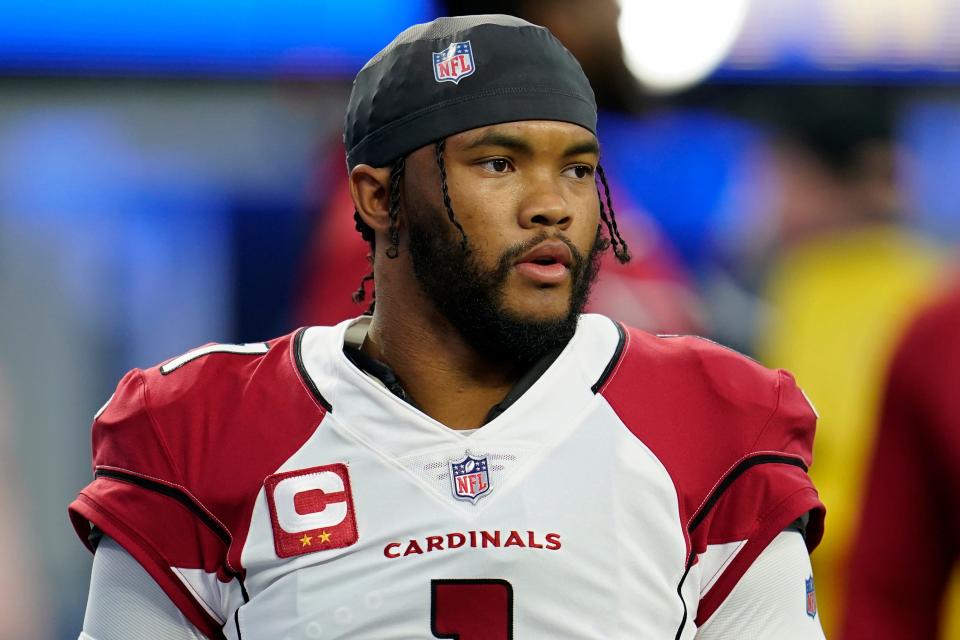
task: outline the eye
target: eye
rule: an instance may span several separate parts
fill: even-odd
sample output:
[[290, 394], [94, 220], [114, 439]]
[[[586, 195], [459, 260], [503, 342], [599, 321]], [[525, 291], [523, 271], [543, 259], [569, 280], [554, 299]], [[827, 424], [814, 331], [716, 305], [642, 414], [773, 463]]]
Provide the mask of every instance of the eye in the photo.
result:
[[504, 173], [508, 171], [512, 168], [510, 162], [504, 158], [493, 158], [481, 162], [480, 165], [485, 168], [495, 173]]
[[569, 177], [573, 177], [577, 179], [584, 179], [593, 175], [594, 174], [594, 170], [592, 166], [584, 164], [577, 164], [579, 165], [574, 165], [564, 170], [563, 174]]

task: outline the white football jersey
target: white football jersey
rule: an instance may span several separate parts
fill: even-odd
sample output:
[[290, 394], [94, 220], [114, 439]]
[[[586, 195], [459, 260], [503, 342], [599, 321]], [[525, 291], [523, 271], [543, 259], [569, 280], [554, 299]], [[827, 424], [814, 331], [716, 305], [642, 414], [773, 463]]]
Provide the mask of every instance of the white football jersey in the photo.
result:
[[113, 538], [138, 560], [190, 620], [210, 637], [252, 640], [458, 638], [462, 640], [691, 638], [722, 602], [764, 547], [796, 518], [811, 512], [806, 541], [811, 549], [821, 537], [823, 508], [807, 475], [815, 416], [788, 374], [770, 370], [704, 339], [650, 336], [595, 315], [584, 315], [573, 339], [541, 377], [502, 413], [475, 433], [450, 430], [394, 395], [351, 363], [342, 350], [349, 324], [304, 329], [265, 344], [204, 346], [157, 367], [128, 374], [93, 424], [95, 480], [82, 491], [69, 510], [80, 536], [89, 541], [92, 526]]

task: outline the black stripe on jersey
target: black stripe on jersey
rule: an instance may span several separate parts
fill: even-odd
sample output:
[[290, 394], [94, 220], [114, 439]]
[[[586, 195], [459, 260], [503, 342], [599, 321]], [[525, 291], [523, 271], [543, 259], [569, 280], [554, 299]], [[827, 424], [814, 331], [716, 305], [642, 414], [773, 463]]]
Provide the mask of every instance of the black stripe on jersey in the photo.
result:
[[705, 519], [713, 507], [717, 503], [724, 492], [736, 479], [752, 467], [762, 464], [771, 464], [771, 463], [792, 465], [801, 468], [804, 472], [808, 471], [806, 464], [800, 459], [795, 457], [775, 454], [762, 454], [745, 459], [731, 471], [707, 498], [700, 510], [691, 521], [687, 532], [692, 533]]
[[[172, 498], [188, 509], [192, 513], [228, 547], [232, 542], [232, 537], [228, 530], [224, 527], [210, 514], [203, 509], [189, 496], [183, 490], [130, 473], [114, 469], [102, 469], [98, 468], [95, 472], [95, 478], [107, 478], [135, 485], [153, 492]], [[234, 572], [234, 576], [238, 581], [245, 602], [249, 602], [249, 596], [245, 588], [240, 572]]]
[[688, 612], [686, 604], [682, 594], [682, 587], [689, 572], [693, 565], [695, 554], [691, 552], [685, 571], [678, 584], [677, 593], [681, 601], [683, 608], [683, 615], [679, 627], [675, 636], [675, 640], [679, 640], [688, 617]]
[[[704, 521], [723, 494], [732, 484], [739, 477], [748, 470], [760, 464], [786, 464], [799, 467], [806, 472], [809, 468], [801, 459], [791, 456], [772, 454], [761, 454], [743, 460], [735, 467], [727, 475], [710, 494], [704, 504], [691, 521], [688, 527], [688, 534], [692, 534]], [[682, 594], [682, 586], [695, 560], [696, 554], [691, 551], [685, 571], [678, 584], [677, 592], [683, 606], [683, 615], [674, 640], [679, 640], [686, 623], [688, 616], [687, 607]]]
[[294, 339], [294, 358], [299, 375], [304, 381], [315, 398], [328, 413], [332, 413], [332, 406], [322, 395], [312, 379], [308, 374], [302, 359], [302, 343], [306, 328], [302, 328], [297, 333]]
[[109, 478], [136, 485], [159, 494], [172, 498], [187, 508], [224, 542], [228, 546], [232, 541], [230, 533], [208, 513], [201, 508], [198, 504], [183, 491], [174, 487], [133, 474], [113, 469], [98, 469], [94, 472], [96, 478]]
[[618, 332], [618, 343], [613, 355], [599, 378], [591, 387], [591, 390], [595, 395], [605, 383], [612, 373], [615, 367], [620, 360], [624, 351], [626, 339], [626, 334], [622, 325], [618, 322], [614, 322]]

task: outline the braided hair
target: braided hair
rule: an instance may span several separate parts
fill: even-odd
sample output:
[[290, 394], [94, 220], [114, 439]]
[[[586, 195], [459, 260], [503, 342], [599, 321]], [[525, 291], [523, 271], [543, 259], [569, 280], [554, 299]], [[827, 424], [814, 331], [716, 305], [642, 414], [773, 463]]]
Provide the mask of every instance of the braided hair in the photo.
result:
[[[621, 235], [617, 224], [608, 181], [602, 166], [598, 164], [596, 172], [603, 189], [603, 196], [597, 186], [601, 222], [606, 226], [614, 254], [619, 263], [624, 264], [630, 261], [631, 255], [627, 244]], [[389, 221], [388, 235], [390, 243], [386, 252], [387, 258], [394, 259], [398, 256], [399, 236], [399, 213], [400, 191], [404, 169], [405, 158], [401, 157], [393, 163], [390, 174]], [[470, 251], [468, 238], [453, 209], [448, 185], [444, 154], [446, 139], [441, 139], [435, 143], [435, 156], [440, 175], [442, 199], [449, 220], [461, 235], [461, 248], [466, 252]], [[371, 252], [368, 257], [372, 263], [376, 246], [374, 230], [362, 220], [358, 211], [354, 210], [355, 228], [370, 246]], [[352, 298], [355, 303], [361, 303], [366, 297], [366, 284], [375, 280], [372, 268], [370, 272], [363, 277]], [[372, 293], [372, 302], [366, 313], [372, 314], [375, 302], [375, 288]]]
[[631, 254], [628, 246], [622, 237], [619, 231], [612, 202], [609, 185], [603, 167], [598, 162], [597, 169], [597, 173], [603, 188], [606, 204], [606, 208], [604, 205], [604, 199], [600, 195], [599, 186], [598, 189], [598, 198], [600, 205], [600, 216], [602, 221], [606, 226], [614, 254], [620, 264], [625, 264], [631, 260]]
[[[390, 243], [386, 252], [387, 258], [394, 259], [398, 256], [400, 192], [405, 165], [405, 158], [401, 157], [395, 161], [391, 168], [388, 216], [389, 220], [388, 235]], [[360, 216], [359, 211], [355, 209], [354, 214], [355, 227], [362, 237], [370, 246], [370, 253], [367, 257], [371, 264], [371, 270], [361, 279], [358, 289], [352, 294], [352, 300], [356, 303], [364, 302], [366, 295], [366, 283], [375, 281], [372, 267], [376, 244], [375, 232]], [[372, 314], [375, 302], [375, 288], [371, 294], [371, 304], [367, 311], [368, 314]]]
[[441, 184], [441, 189], [445, 208], [449, 219], [459, 232], [461, 236], [461, 247], [465, 252], [469, 252], [468, 240], [462, 226], [456, 217], [453, 210], [447, 182], [447, 177], [444, 157], [445, 139], [442, 139], [435, 144], [435, 151], [436, 161], [440, 172]]

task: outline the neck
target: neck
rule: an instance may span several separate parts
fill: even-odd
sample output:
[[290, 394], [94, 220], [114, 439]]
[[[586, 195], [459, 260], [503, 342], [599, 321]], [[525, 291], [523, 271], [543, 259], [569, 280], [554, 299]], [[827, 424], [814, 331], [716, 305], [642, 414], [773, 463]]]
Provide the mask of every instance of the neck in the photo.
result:
[[422, 411], [439, 422], [455, 429], [468, 429], [480, 427], [491, 407], [502, 400], [523, 372], [517, 364], [490, 359], [466, 343], [455, 327], [439, 313], [419, 289], [404, 296], [388, 295], [389, 287], [382, 287], [378, 292], [375, 312], [362, 351], [391, 367], [406, 391]]

